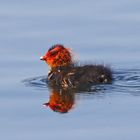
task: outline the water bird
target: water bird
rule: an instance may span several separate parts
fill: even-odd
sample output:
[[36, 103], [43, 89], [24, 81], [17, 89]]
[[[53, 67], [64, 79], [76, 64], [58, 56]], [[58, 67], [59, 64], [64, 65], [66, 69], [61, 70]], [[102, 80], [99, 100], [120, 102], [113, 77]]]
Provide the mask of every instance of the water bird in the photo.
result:
[[42, 60], [46, 62], [50, 67], [50, 71], [47, 78], [49, 85], [53, 87], [63, 88], [67, 88], [80, 89], [88, 87], [93, 85], [100, 84], [108, 84], [112, 82], [112, 71], [109, 67], [102, 65], [93, 64], [87, 65], [77, 65], [74, 61], [70, 49], [65, 47], [65, 46], [60, 44], [56, 44], [49, 48], [49, 49], [45, 55], [39, 58]]

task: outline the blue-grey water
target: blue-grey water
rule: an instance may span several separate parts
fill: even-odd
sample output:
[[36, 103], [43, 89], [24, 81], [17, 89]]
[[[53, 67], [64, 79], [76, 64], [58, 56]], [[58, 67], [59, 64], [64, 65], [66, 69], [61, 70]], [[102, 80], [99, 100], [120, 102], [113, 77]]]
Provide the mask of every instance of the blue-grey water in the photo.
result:
[[[36, 140], [43, 139], [54, 140], [58, 139], [65, 140], [65, 139], [72, 140], [72, 139], [89, 140], [93, 139], [98, 140], [133, 140], [140, 140], [140, 51], [140, 1], [138, 0], [87, 0], [68, 1], [64, 0], [59, 1], [47, 0], [0, 0], [0, 87], [0, 140]], [[94, 87], [92, 91], [79, 92], [70, 94], [70, 99], [66, 96], [66, 104], [70, 105], [67, 113], [63, 113], [55, 112], [43, 104], [48, 102], [55, 93], [47, 87], [44, 80], [49, 70], [48, 66], [39, 60], [39, 57], [45, 53], [50, 46], [57, 43], [61, 43], [72, 49], [76, 59], [85, 63], [96, 63], [109, 65], [113, 70], [114, 82], [110, 85], [101, 85]]]

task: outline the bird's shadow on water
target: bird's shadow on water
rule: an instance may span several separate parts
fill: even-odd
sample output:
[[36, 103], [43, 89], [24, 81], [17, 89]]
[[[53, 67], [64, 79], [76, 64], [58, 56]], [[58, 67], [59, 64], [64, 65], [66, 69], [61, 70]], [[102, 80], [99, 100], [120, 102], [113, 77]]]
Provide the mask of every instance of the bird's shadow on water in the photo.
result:
[[23, 80], [23, 83], [28, 87], [34, 87], [35, 89], [42, 90], [49, 90], [49, 101], [48, 101], [45, 103], [43, 105], [48, 108], [48, 107], [52, 110], [56, 112], [63, 113], [67, 113], [72, 109], [75, 107], [76, 100], [75, 96], [89, 97], [90, 99], [91, 95], [93, 97], [104, 98], [108, 95], [110, 96], [115, 95], [119, 96], [128, 95], [139, 96], [140, 94], [140, 84], [139, 86], [140, 80], [140, 71], [139, 69], [123, 70], [116, 70], [113, 74], [113, 75], [114, 80], [112, 84], [110, 84], [94, 85], [90, 87], [84, 87], [82, 84], [80, 89], [65, 88], [51, 87], [47, 82], [47, 76], [42, 76], [30, 78]]

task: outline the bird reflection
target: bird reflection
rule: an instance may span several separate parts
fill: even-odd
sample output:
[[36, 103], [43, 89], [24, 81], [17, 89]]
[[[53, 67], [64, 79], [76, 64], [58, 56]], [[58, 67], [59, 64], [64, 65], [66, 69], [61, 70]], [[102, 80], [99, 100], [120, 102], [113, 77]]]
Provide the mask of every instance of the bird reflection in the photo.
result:
[[[95, 85], [90, 87], [90, 86], [87, 87], [83, 85], [79, 88], [61, 88], [56, 86], [52, 86], [47, 80], [46, 82], [46, 77], [42, 76], [44, 77], [40, 77], [32, 78], [24, 80], [24, 82], [26, 85], [27, 86], [36, 87], [42, 89], [46, 89], [46, 87], [48, 88], [50, 92], [49, 101], [43, 104], [46, 108], [50, 108], [52, 110], [56, 112], [63, 113], [67, 113], [72, 109], [75, 107], [76, 97], [80, 97], [82, 95], [96, 95], [97, 92], [98, 94], [98, 95], [103, 92], [100, 92], [106, 90], [106, 89], [103, 84], [99, 86]], [[102, 97], [101, 95], [100, 97]]]
[[44, 105], [45, 107], [49, 107], [52, 110], [56, 112], [63, 113], [67, 113], [74, 107], [75, 101], [75, 94], [73, 90], [63, 89], [52, 89], [49, 91], [51, 91], [49, 100], [46, 104], [45, 102]]
[[45, 107], [49, 108], [54, 111], [56, 112], [63, 113], [67, 113], [72, 109], [74, 108], [76, 100], [75, 101], [75, 96], [77, 93], [84, 94], [93, 94], [99, 91], [105, 89], [102, 87], [95, 86], [91, 88], [92, 87], [84, 87], [84, 86], [79, 89], [67, 88], [61, 88], [54, 86], [48, 84], [50, 83], [47, 83], [47, 85], [50, 90], [50, 94], [49, 101], [48, 101], [42, 105], [46, 106]]

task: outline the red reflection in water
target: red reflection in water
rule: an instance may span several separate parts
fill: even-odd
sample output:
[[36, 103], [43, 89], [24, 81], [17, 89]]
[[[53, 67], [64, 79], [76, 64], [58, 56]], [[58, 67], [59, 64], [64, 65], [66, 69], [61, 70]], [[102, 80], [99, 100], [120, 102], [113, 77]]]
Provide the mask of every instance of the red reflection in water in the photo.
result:
[[62, 113], [66, 113], [73, 108], [75, 101], [74, 92], [70, 90], [68, 90], [60, 89], [62, 90], [52, 89], [52, 93], [51, 91], [49, 102], [43, 104], [47, 107], [48, 107], [54, 111]]

